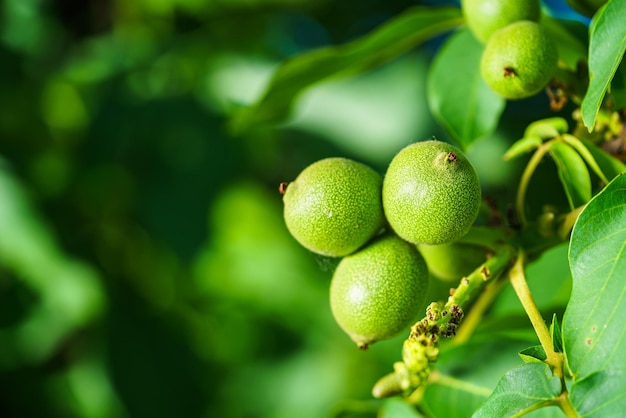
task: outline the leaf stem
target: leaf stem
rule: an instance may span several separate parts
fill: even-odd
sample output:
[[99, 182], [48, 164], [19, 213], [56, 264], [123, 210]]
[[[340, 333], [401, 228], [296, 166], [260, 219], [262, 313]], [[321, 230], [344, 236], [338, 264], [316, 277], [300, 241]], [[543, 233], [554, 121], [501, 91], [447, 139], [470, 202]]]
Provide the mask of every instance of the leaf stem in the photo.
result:
[[532, 324], [546, 355], [546, 362], [551, 368], [553, 372], [561, 381], [561, 393], [554, 401], [568, 418], [577, 418], [578, 414], [570, 401], [564, 375], [564, 359], [563, 354], [555, 351], [552, 336], [540, 312], [539, 311], [528, 286], [524, 272], [525, 256], [524, 252], [520, 249], [515, 263], [509, 271], [509, 279]]
[[511, 245], [502, 245], [493, 256], [492, 256], [484, 263], [467, 276], [461, 279], [459, 286], [454, 291], [443, 308], [448, 309], [453, 305], [458, 305], [465, 310], [469, 303], [486, 283], [495, 279], [501, 275], [510, 264], [515, 255], [515, 251]]
[[570, 399], [567, 391], [564, 385], [564, 382], [562, 382], [564, 389], [561, 394], [557, 399], [557, 404], [565, 415], [569, 418], [578, 418], [579, 415], [573, 406]]
[[468, 341], [483, 317], [483, 316], [486, 311], [492, 304], [495, 299], [500, 293], [507, 281], [498, 279], [495, 282], [485, 288], [485, 289], [479, 296], [463, 320], [452, 343], [456, 345], [461, 345]]
[[524, 271], [524, 266], [525, 258], [524, 254], [520, 249], [516, 262], [510, 270], [509, 275], [510, 282], [530, 320], [533, 327], [546, 354], [546, 363], [552, 368], [554, 373], [563, 380], [563, 356], [559, 353], [555, 352], [551, 334], [533, 298], [527, 283]]

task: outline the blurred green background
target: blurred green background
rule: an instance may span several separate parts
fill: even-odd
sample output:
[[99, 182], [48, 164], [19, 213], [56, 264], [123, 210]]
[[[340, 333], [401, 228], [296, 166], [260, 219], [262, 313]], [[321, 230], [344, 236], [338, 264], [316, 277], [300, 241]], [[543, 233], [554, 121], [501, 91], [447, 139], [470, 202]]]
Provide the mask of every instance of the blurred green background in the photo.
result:
[[[260, 128], [241, 136], [230, 135], [228, 121], [232, 114], [258, 97], [279, 61], [317, 46], [346, 43], [416, 3], [412, 1], [226, 0], [3, 0], [0, 28], [0, 417], [18, 417], [281, 417], [366, 416], [380, 405], [369, 397], [371, 385], [399, 359], [403, 336], [374, 345], [366, 352], [358, 351], [332, 320], [326, 292], [335, 261], [317, 257], [300, 248], [285, 230], [278, 184], [292, 179], [308, 164], [326, 156], [344, 156], [368, 163], [382, 173], [393, 155], [409, 142], [434, 137], [449, 139], [429, 114], [425, 96], [426, 71], [437, 45], [437, 40], [359, 77], [328, 81], [304, 92], [290, 119], [280, 126]], [[547, 110], [537, 105], [519, 121], [519, 106], [506, 114], [506, 129], [468, 150], [487, 192], [507, 199], [519, 167], [501, 161], [502, 153], [528, 120]]]

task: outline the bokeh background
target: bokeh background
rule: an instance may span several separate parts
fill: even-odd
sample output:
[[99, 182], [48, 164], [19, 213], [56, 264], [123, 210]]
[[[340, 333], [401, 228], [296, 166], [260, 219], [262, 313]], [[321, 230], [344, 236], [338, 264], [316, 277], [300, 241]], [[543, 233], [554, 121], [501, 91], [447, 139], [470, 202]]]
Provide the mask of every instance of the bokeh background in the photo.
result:
[[[90, 418], [375, 416], [381, 404], [369, 395], [372, 384], [399, 359], [403, 335], [362, 352], [335, 325], [328, 306], [328, 284], [336, 261], [315, 256], [298, 246], [284, 227], [278, 183], [293, 179], [307, 164], [327, 156], [343, 156], [365, 162], [382, 173], [394, 154], [410, 142], [434, 137], [451, 140], [430, 116], [425, 95], [426, 71], [441, 38], [363, 75], [325, 82], [306, 91], [297, 102], [291, 118], [279, 126], [262, 127], [242, 135], [233, 135], [228, 125], [233, 113], [257, 99], [279, 61], [319, 46], [346, 43], [418, 2], [407, 0], [3, 0], [1, 7], [0, 36], [0, 417], [86, 417]], [[526, 101], [508, 106], [498, 133], [466, 150], [476, 166], [486, 192], [507, 203], [520, 166], [502, 161], [501, 155], [529, 121], [547, 112], [545, 105]]]

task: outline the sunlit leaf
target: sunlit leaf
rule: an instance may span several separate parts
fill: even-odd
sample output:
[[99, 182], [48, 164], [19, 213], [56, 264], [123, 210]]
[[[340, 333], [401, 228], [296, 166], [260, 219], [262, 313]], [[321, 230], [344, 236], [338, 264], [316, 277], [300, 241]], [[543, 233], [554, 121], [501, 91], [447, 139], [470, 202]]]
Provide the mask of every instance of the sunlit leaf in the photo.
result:
[[626, 288], [623, 281], [626, 276], [626, 176], [622, 175], [612, 181], [604, 190], [591, 200], [581, 213], [573, 229], [569, 251], [569, 259], [573, 280], [572, 294], [563, 319], [563, 328], [564, 348], [571, 371], [578, 381], [596, 372], [612, 368], [626, 369], [626, 314]]
[[506, 417], [515, 416], [549, 403], [558, 396], [561, 390], [561, 384], [559, 378], [553, 375], [548, 365], [541, 363], [528, 363], [506, 373], [485, 403], [472, 416], [476, 418], [487, 417]]
[[453, 7], [414, 7], [395, 17], [368, 34], [344, 45], [325, 47], [300, 55], [286, 61], [276, 70], [264, 95], [250, 108], [243, 109], [234, 119], [233, 126], [236, 131], [243, 130], [252, 125], [267, 122], [271, 123], [279, 121], [287, 116], [294, 100], [302, 90], [322, 80], [339, 75], [354, 75], [376, 67], [408, 51], [423, 42], [460, 24], [462, 20], [460, 9]]
[[590, 80], [588, 90], [581, 104], [582, 115], [585, 126], [591, 131], [594, 125], [597, 113], [626, 49], [626, 26], [624, 22], [624, 10], [626, 10], [626, 0], [612, 0], [597, 12], [592, 21], [590, 28], [590, 39], [588, 63]]
[[458, 32], [448, 39], [446, 43], [439, 52], [429, 71], [427, 89], [427, 96], [431, 110], [440, 123], [445, 126], [458, 143], [466, 147], [470, 145], [476, 140], [493, 132], [497, 125], [506, 103], [505, 99], [490, 89], [484, 81], [480, 73], [480, 63], [483, 47], [467, 29]]
[[569, 127], [566, 119], [559, 117], [554, 117], [552, 118], [542, 119], [529, 124], [525, 131], [524, 136], [527, 137], [539, 137], [542, 139], [550, 139], [568, 131]]

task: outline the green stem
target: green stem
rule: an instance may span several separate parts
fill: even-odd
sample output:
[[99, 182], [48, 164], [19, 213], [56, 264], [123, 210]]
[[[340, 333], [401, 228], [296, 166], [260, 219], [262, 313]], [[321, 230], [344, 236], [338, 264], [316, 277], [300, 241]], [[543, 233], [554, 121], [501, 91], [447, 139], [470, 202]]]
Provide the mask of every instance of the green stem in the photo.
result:
[[578, 418], [579, 415], [573, 406], [569, 398], [568, 393], [564, 385], [564, 382], [562, 382], [564, 388], [561, 394], [557, 399], [558, 405], [565, 415], [569, 418]]
[[[533, 298], [527, 283], [524, 271], [525, 259], [525, 253], [520, 249], [515, 263], [509, 271], [509, 278], [510, 282], [530, 320], [533, 327], [546, 354], [546, 362], [551, 368], [553, 372], [561, 380], [561, 393], [555, 401], [558, 406], [568, 418], [576, 418], [578, 415], [569, 398], [565, 379], [563, 354], [555, 351], [552, 336]], [[578, 212], [573, 210], [572, 215], [574, 219]]]
[[492, 304], [495, 299], [500, 293], [507, 281], [499, 279], [489, 286], [487, 286], [474, 303], [462, 322], [453, 341], [453, 344], [460, 345], [468, 341], [483, 317], [483, 316], [486, 311]]
[[488, 387], [478, 385], [469, 381], [462, 380], [442, 373], [436, 370], [435, 370], [429, 375], [428, 384], [437, 383], [443, 385], [449, 388], [453, 388], [458, 389], [466, 393], [485, 398], [492, 394], [492, 389]]
[[486, 282], [499, 277], [510, 264], [515, 255], [515, 251], [510, 245], [502, 245], [494, 255], [470, 274], [462, 279], [459, 285], [450, 296], [444, 307], [448, 311], [452, 305], [458, 305], [465, 310], [470, 302], [474, 298], [475, 294], [483, 288]]
[[538, 147], [526, 166], [521, 178], [516, 199], [516, 210], [518, 218], [522, 226], [526, 225], [527, 222], [525, 214], [525, 197], [528, 186], [533, 173], [543, 158], [545, 154], [549, 152], [550, 148], [549, 142], [547, 142]]
[[548, 328], [533, 298], [525, 278], [524, 269], [524, 265], [525, 257], [523, 252], [519, 251], [517, 260], [509, 272], [509, 278], [513, 288], [529, 318], [543, 348], [546, 354], [546, 363], [552, 368], [554, 372], [559, 378], [563, 379], [563, 356], [559, 353], [555, 352], [552, 337]]

